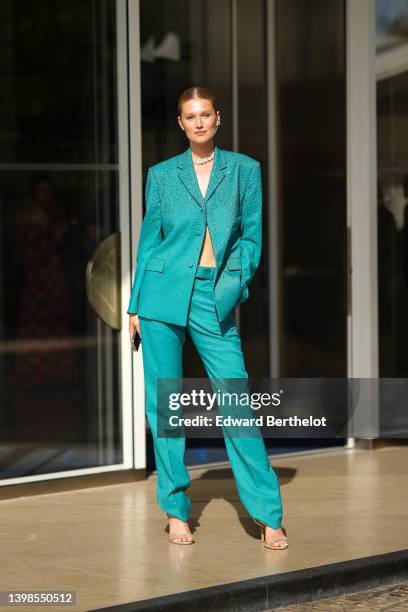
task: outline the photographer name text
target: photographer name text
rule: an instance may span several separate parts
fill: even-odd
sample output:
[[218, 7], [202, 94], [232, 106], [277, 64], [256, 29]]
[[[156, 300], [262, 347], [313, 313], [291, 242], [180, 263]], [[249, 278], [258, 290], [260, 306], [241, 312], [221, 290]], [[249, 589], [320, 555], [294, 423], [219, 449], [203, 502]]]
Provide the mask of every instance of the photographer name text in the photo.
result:
[[202, 415], [198, 415], [194, 417], [181, 417], [177, 415], [171, 415], [168, 420], [170, 426], [183, 427], [211, 427], [215, 426], [219, 427], [224, 426], [231, 427], [236, 426], [241, 427], [262, 426], [275, 427], [327, 427], [326, 417], [314, 417], [312, 414], [307, 417], [299, 417], [295, 415], [283, 418], [272, 415], [261, 415], [257, 417], [246, 418], [219, 415], [212, 417]]

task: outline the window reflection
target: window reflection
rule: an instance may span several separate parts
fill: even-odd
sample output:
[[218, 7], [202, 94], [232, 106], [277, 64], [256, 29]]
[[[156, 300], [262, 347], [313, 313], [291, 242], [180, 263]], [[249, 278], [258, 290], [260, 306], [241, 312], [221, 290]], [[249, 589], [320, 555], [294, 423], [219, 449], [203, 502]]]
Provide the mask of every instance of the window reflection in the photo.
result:
[[277, 4], [277, 55], [278, 143], [280, 192], [279, 199], [279, 225], [281, 248], [280, 294], [282, 319], [281, 336], [280, 375], [290, 377], [341, 377], [347, 374], [347, 321], [345, 286], [346, 226], [346, 126], [344, 4], [336, 0], [320, 2], [305, 2], [281, 0]]
[[117, 159], [115, 37], [116, 20], [116, 0], [35, 0], [1, 0], [0, 5], [0, 28], [2, 44], [2, 55], [0, 66], [2, 87], [0, 121], [0, 162], [97, 163], [115, 163]]
[[[66, 212], [58, 205], [55, 188], [48, 175], [33, 176], [29, 183], [30, 205], [19, 213], [17, 220], [17, 241], [21, 246], [23, 265], [23, 274], [17, 332], [18, 339], [50, 339], [68, 336], [71, 303], [69, 299], [67, 278], [65, 278], [61, 254], [68, 232], [69, 222]], [[40, 387], [74, 381], [76, 372], [73, 350], [69, 346], [63, 350], [46, 351], [42, 343], [38, 342], [36, 346], [16, 354], [14, 374], [14, 383], [16, 388]]]
[[383, 52], [394, 48], [404, 44], [408, 43], [408, 0], [376, 0], [376, 33], [377, 31], [376, 42], [377, 52]]
[[[379, 376], [389, 378], [406, 378], [408, 374], [408, 217], [408, 19], [408, 1], [382, 2], [377, 1], [377, 6], [377, 121], [378, 229], [379, 351]], [[406, 432], [406, 419], [403, 411], [387, 401], [386, 388], [380, 394], [380, 437], [404, 436]], [[378, 46], [378, 39], [385, 44]]]
[[[1, 259], [2, 335], [0, 346], [0, 369], [2, 380], [2, 441], [19, 456], [18, 466], [1, 463], [2, 477], [63, 470], [121, 461], [120, 410], [118, 377], [118, 334], [99, 321], [87, 300], [85, 282], [86, 265], [98, 246], [117, 226], [117, 173], [71, 172], [44, 172], [40, 174], [20, 171], [3, 173], [1, 200], [4, 224], [0, 228]], [[107, 421], [111, 422], [110, 442], [115, 448], [108, 447], [100, 436]], [[46, 459], [49, 450], [53, 448], [52, 459]]]

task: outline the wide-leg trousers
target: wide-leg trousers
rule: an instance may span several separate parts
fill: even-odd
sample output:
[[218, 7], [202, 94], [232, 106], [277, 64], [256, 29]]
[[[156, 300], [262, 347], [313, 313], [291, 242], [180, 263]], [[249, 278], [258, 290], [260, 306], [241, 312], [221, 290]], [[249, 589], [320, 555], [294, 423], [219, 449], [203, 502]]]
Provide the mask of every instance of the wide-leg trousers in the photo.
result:
[[[162, 510], [184, 521], [188, 520], [191, 502], [186, 493], [191, 481], [184, 462], [185, 437], [157, 437], [157, 378], [182, 378], [182, 350], [187, 330], [198, 352], [209, 378], [248, 378], [241, 347], [241, 340], [237, 329], [233, 310], [228, 318], [220, 323], [217, 315], [212, 281], [215, 268], [198, 265], [195, 277], [186, 326], [180, 326], [139, 316], [141, 330], [145, 388], [146, 414], [152, 434], [157, 471], [157, 501]], [[269, 462], [262, 436], [252, 437], [231, 437], [224, 435], [225, 444], [241, 502], [250, 515], [276, 529], [282, 525], [282, 504], [279, 479]]]

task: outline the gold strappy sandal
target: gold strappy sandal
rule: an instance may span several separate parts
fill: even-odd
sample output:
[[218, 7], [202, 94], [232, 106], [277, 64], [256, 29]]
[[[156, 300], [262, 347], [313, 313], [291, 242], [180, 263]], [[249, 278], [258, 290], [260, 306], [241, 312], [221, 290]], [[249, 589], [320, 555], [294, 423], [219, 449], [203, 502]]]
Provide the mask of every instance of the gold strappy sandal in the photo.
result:
[[[189, 545], [194, 543], [195, 541], [192, 535], [187, 534], [183, 533], [177, 533], [175, 534], [171, 534], [169, 535], [169, 539], [170, 543], [178, 544], [183, 545]], [[171, 515], [168, 513], [166, 513], [168, 518], [178, 518]], [[190, 538], [192, 539], [184, 540], [179, 538]]]
[[[286, 537], [282, 535], [283, 536], [273, 536], [268, 539], [268, 544], [265, 539], [266, 524], [262, 522], [257, 519], [253, 519], [255, 523], [261, 527], [261, 541], [264, 542], [264, 547], [274, 550], [283, 550], [288, 548], [288, 541]], [[280, 545], [270, 545], [269, 542], [271, 541], [280, 542], [284, 543]]]

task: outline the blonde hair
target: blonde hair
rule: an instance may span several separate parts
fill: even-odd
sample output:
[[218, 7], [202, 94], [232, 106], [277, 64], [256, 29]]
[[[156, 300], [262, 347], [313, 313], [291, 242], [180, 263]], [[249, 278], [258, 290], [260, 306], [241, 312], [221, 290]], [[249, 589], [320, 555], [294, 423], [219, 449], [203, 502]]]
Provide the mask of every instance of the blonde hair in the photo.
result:
[[187, 89], [183, 91], [178, 100], [178, 110], [180, 117], [182, 113], [182, 107], [184, 103], [192, 99], [196, 99], [200, 98], [210, 100], [212, 104], [215, 112], [216, 110], [217, 112], [215, 94], [209, 89], [205, 87], [201, 86], [195, 86]]

